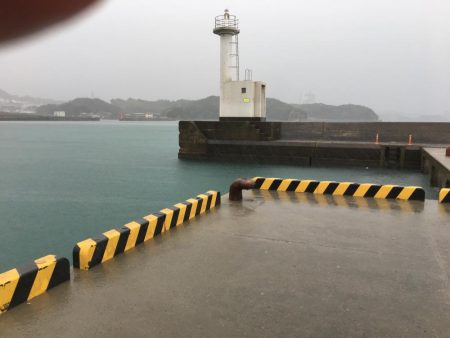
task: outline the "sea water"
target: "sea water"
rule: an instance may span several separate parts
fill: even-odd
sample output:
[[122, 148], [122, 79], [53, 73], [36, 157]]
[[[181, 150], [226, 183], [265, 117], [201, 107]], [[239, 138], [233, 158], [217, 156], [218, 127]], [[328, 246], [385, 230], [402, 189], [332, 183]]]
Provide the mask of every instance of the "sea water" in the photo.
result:
[[97, 237], [101, 233], [209, 190], [218, 190], [226, 194], [229, 185], [235, 178], [259, 176], [344, 181], [423, 186], [427, 191], [427, 196], [436, 198], [436, 190], [429, 187], [427, 178], [419, 172], [365, 168], [316, 168], [281, 165], [269, 165], [178, 160], [178, 124], [174, 122], [103, 122], [0, 122], [0, 272], [48, 254], [57, 254], [70, 258], [74, 244], [89, 237]]

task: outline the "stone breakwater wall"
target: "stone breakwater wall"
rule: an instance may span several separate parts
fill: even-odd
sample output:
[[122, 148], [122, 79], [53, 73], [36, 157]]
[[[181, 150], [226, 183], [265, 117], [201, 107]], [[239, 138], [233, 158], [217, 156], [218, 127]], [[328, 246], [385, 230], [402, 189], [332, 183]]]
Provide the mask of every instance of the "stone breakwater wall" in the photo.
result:
[[363, 166], [423, 170], [423, 148], [444, 146], [450, 143], [450, 123], [374, 122], [341, 123], [319, 122], [278, 122], [232, 121], [179, 121], [179, 159], [237, 161], [242, 161], [258, 163], [291, 164], [310, 166], [323, 166], [327, 165], [344, 166]]
[[375, 142], [378, 133], [380, 143], [408, 143], [410, 134], [412, 138], [412, 142], [416, 144], [445, 144], [450, 143], [450, 123], [393, 122], [288, 122], [218, 121], [179, 121], [180, 146], [185, 146], [207, 140], [260, 141], [288, 140], [307, 141], [331, 141], [354, 142]]
[[323, 122], [313, 122], [307, 123], [295, 122], [293, 123], [282, 123], [281, 128], [280, 139], [289, 140], [311, 140], [334, 141], [367, 142], [374, 142], [378, 133], [380, 143], [389, 143], [394, 142], [407, 144], [409, 140], [409, 135], [412, 135], [412, 144], [445, 144], [450, 143], [450, 123], [433, 123], [411, 122], [357, 122], [353, 123]]

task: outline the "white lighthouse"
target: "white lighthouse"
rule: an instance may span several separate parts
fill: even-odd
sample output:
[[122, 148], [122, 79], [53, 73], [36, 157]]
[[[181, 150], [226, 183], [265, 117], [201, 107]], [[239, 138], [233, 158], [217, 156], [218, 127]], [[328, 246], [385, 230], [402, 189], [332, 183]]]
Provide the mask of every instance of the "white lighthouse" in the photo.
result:
[[266, 117], [266, 110], [265, 83], [258, 81], [252, 81], [251, 76], [251, 71], [246, 71], [246, 77], [244, 81], [239, 81], [239, 59], [238, 34], [240, 33], [238, 20], [235, 15], [231, 15], [227, 9], [223, 15], [215, 17], [215, 23], [214, 34], [220, 35], [220, 120], [249, 120], [264, 121]]

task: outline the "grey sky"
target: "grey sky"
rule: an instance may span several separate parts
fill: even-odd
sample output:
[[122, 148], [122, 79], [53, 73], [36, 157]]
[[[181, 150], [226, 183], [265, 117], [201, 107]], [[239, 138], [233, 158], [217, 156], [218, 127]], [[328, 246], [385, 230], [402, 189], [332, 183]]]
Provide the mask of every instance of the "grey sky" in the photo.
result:
[[331, 104], [353, 103], [366, 105], [377, 110], [393, 110], [416, 114], [450, 114], [450, 0], [239, 0], [107, 0], [88, 13], [44, 33], [0, 48], [0, 88], [13, 93], [64, 99], [94, 95], [103, 99], [132, 97], [147, 99], [159, 99], [198, 98], [218, 93], [219, 70], [218, 66], [219, 44], [218, 37], [212, 34], [214, 16], [222, 13], [226, 7], [240, 19], [241, 32], [240, 37], [241, 67], [253, 69], [253, 78], [267, 82], [268, 96], [298, 103], [301, 93], [311, 90], [319, 101]]

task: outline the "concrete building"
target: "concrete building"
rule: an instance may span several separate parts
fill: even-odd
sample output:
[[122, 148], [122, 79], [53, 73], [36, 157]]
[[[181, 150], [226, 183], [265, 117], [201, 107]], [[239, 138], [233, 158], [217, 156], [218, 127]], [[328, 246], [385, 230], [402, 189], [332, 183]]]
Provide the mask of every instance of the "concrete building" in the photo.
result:
[[53, 116], [56, 117], [65, 117], [66, 115], [65, 111], [54, 111]]
[[[223, 14], [215, 18], [215, 26], [213, 33], [220, 36], [220, 120], [265, 120], [266, 116], [266, 99], [265, 92], [266, 84], [260, 81], [252, 81], [251, 76], [247, 76], [244, 81], [239, 81], [239, 58], [238, 35], [240, 33], [238, 19], [227, 10]], [[246, 71], [246, 75], [252, 73]]]
[[310, 91], [309, 91], [303, 95], [301, 99], [301, 104], [312, 104], [316, 103], [316, 98], [315, 94]]

